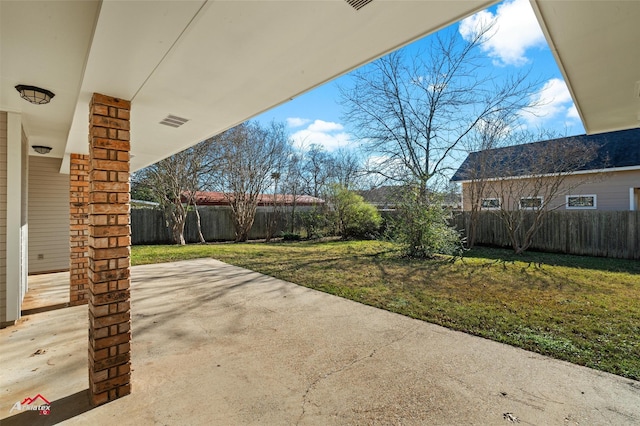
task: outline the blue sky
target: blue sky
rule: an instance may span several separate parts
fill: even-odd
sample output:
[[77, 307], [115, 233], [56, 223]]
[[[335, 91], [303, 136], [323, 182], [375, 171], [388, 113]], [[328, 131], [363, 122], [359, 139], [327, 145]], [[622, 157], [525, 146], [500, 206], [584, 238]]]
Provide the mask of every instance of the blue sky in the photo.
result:
[[[486, 56], [487, 64], [492, 67], [496, 73], [512, 73], [522, 69], [531, 69], [530, 77], [544, 81], [541, 92], [532, 94], [531, 100], [542, 105], [532, 113], [522, 112], [523, 123], [527, 128], [553, 130], [562, 135], [574, 135], [584, 133], [584, 129], [564, 81], [535, 17], [528, 0], [506, 0], [497, 5], [474, 15], [452, 26], [448, 30], [455, 30], [462, 38], [480, 22], [494, 18], [497, 23], [495, 35], [486, 43], [483, 52]], [[339, 78], [260, 115], [255, 119], [265, 123], [274, 120], [287, 123], [290, 134], [297, 145], [321, 144], [330, 151], [340, 148], [356, 148], [356, 143], [351, 136], [348, 126], [343, 122], [338, 85], [349, 85], [349, 74]], [[425, 42], [424, 38], [404, 48], [410, 50], [416, 50]]]

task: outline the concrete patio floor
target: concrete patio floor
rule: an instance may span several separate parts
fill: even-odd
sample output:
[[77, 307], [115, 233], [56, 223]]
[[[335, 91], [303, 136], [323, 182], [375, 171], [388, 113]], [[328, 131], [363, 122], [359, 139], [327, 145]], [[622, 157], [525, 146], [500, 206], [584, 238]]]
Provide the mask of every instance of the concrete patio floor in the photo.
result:
[[[132, 394], [98, 408], [89, 407], [87, 395], [87, 306], [65, 307], [68, 273], [29, 277], [32, 293], [26, 307], [32, 311], [18, 325], [0, 330], [0, 425], [64, 424], [260, 425], [395, 424], [401, 425], [504, 424], [510, 423], [556, 425], [640, 424], [640, 382], [584, 368], [335, 297], [209, 259], [132, 267]], [[51, 415], [39, 417], [36, 412], [9, 413], [14, 403], [40, 394], [51, 402]], [[35, 310], [48, 305], [51, 309]]]

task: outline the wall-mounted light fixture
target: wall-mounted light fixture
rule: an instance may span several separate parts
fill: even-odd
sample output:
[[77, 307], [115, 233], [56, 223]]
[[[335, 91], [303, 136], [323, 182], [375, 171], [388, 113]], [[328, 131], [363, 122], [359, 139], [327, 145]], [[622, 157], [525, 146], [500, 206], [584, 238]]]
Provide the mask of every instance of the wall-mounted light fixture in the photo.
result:
[[52, 147], [46, 146], [37, 145], [33, 145], [32, 147], [37, 153], [42, 154], [44, 155], [49, 153], [52, 149]]
[[36, 104], [45, 104], [49, 103], [51, 99], [56, 95], [48, 90], [33, 86], [25, 85], [18, 85], [14, 87], [19, 92], [21, 97], [31, 103]]

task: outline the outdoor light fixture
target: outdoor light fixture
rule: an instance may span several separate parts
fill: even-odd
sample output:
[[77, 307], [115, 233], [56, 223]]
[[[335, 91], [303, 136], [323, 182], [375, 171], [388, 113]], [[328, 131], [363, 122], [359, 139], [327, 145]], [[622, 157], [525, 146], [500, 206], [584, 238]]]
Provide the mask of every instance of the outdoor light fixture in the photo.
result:
[[52, 149], [52, 147], [47, 146], [33, 145], [32, 147], [37, 153], [42, 154], [48, 154]]
[[18, 85], [14, 87], [19, 92], [21, 97], [29, 102], [33, 104], [45, 104], [49, 103], [51, 99], [56, 95], [48, 90], [33, 86], [25, 85]]

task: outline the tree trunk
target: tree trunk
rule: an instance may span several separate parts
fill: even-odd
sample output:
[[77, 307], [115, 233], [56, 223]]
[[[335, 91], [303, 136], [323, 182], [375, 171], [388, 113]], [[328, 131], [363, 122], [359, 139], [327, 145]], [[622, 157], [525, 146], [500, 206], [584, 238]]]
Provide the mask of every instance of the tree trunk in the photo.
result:
[[186, 212], [184, 206], [178, 201], [165, 207], [165, 218], [167, 218], [167, 225], [171, 231], [172, 240], [175, 244], [184, 245], [186, 244], [184, 236], [184, 229], [186, 221]]
[[247, 206], [238, 206], [234, 223], [235, 222], [236, 235], [235, 242], [244, 242], [248, 240], [248, 235], [254, 220], [250, 219], [250, 215]]
[[196, 221], [198, 234], [199, 241], [204, 244], [206, 242], [202, 232], [201, 223], [201, 218], [199, 212], [198, 207], [194, 201], [192, 204], [193, 205], [196, 217]]
[[185, 245], [186, 243], [184, 236], [184, 230], [185, 222], [184, 220], [180, 220], [176, 218], [173, 222], [171, 227], [173, 240], [175, 244]]

